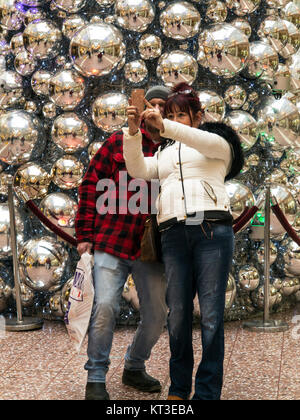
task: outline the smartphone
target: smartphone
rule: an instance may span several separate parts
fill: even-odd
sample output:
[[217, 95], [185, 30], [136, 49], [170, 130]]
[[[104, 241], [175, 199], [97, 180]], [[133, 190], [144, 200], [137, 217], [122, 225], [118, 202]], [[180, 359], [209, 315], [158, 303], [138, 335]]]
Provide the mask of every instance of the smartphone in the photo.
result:
[[137, 107], [139, 113], [143, 112], [145, 108], [144, 99], [145, 93], [144, 89], [134, 89], [133, 91], [132, 89], [131, 95], [132, 105]]

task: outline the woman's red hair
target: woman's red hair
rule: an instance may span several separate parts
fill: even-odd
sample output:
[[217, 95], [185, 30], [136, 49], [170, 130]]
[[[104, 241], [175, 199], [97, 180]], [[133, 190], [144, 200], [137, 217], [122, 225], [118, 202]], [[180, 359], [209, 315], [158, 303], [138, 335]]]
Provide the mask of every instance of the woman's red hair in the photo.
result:
[[193, 116], [197, 114], [197, 112], [202, 111], [202, 107], [197, 92], [187, 84], [183, 82], [178, 84], [173, 87], [164, 107], [164, 114], [167, 116], [168, 113], [172, 113], [176, 108]]

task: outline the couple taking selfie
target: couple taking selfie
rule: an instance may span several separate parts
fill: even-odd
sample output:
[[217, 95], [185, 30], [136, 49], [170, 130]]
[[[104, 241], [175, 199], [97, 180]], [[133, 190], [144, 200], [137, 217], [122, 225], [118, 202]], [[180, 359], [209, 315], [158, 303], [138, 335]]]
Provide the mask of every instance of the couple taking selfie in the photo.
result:
[[[106, 140], [91, 161], [79, 190], [79, 207], [76, 219], [76, 231], [79, 255], [85, 252], [94, 252], [94, 278], [95, 296], [88, 334], [88, 360], [84, 367], [88, 372], [85, 399], [109, 400], [109, 395], [105, 384], [110, 361], [109, 357], [123, 288], [129, 274], [133, 277], [140, 304], [140, 322], [126, 353], [122, 380], [123, 384], [145, 392], [161, 392], [161, 383], [146, 372], [145, 364], [165, 325], [168, 329], [170, 350], [170, 385], [168, 395], [168, 400], [220, 400], [223, 379], [225, 293], [233, 255], [234, 239], [229, 199], [224, 185], [225, 181], [238, 175], [243, 165], [243, 156], [239, 138], [231, 128], [222, 123], [214, 122], [203, 122], [203, 112], [198, 95], [188, 84], [180, 83], [171, 89], [161, 86], [155, 86], [146, 91], [143, 111], [131, 100], [127, 110], [129, 125]], [[111, 179], [115, 183], [114, 195], [117, 201], [123, 199], [125, 193], [127, 202], [135, 193], [119, 187], [119, 172], [128, 170], [128, 181], [134, 178], [141, 178], [147, 181], [158, 180], [160, 188], [156, 203], [156, 219], [160, 238], [162, 261], [148, 262], [140, 258], [140, 247], [147, 215], [142, 213], [132, 214], [128, 211], [97, 212], [96, 201], [103, 192], [97, 190], [97, 183], [102, 179]], [[192, 331], [193, 319], [193, 302], [196, 295], [199, 301], [201, 316], [202, 358], [195, 375], [194, 392], [191, 396], [194, 363]], [[151, 202], [151, 189], [149, 188], [149, 205]]]

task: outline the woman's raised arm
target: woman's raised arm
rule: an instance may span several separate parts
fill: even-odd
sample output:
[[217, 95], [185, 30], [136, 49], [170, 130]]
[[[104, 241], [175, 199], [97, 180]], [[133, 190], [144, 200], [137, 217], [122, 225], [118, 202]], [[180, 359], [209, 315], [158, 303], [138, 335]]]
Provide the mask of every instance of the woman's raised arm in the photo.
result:
[[140, 130], [133, 136], [129, 134], [128, 128], [124, 127], [123, 130], [124, 135], [123, 140], [123, 153], [127, 169], [129, 174], [134, 178], [141, 178], [149, 181], [152, 179], [158, 179], [158, 166], [157, 157], [156, 153], [153, 157], [144, 157], [142, 149], [142, 134]]
[[227, 141], [222, 137], [216, 134], [201, 130], [201, 128], [195, 128], [176, 122], [165, 119], [163, 120], [164, 130], [160, 133], [162, 137], [169, 138], [173, 140], [181, 142], [195, 149], [208, 158], [221, 159], [230, 162], [231, 158], [231, 150]]

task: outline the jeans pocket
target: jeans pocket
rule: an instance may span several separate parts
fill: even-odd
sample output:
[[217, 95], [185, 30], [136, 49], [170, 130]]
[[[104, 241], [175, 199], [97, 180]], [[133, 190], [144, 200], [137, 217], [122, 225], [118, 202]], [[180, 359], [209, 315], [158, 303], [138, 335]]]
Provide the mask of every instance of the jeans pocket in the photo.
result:
[[210, 223], [212, 231], [213, 231], [213, 236], [217, 238], [218, 237], [224, 237], [224, 238], [233, 236], [233, 229], [231, 225], [219, 223], [212, 223], [214, 222]]
[[94, 264], [100, 267], [112, 270], [116, 270], [117, 266], [118, 266], [119, 260], [118, 258], [110, 254], [103, 252], [95, 251], [94, 258]]

